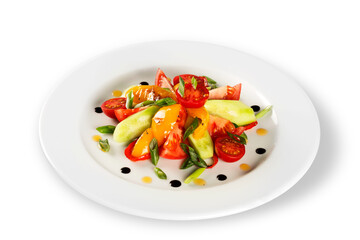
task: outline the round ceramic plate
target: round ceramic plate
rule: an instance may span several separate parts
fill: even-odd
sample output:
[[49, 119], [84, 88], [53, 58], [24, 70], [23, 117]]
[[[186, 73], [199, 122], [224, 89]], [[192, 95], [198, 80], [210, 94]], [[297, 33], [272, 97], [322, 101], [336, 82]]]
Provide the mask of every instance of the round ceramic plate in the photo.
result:
[[[233, 49], [204, 43], [177, 41], [166, 41], [133, 45], [101, 55], [74, 71], [52, 92], [43, 109], [40, 120], [40, 142], [49, 161], [63, 179], [74, 188], [92, 200], [119, 211], [150, 218], [180, 220], [214, 218], [242, 212], [268, 202], [283, 193], [295, 184], [306, 172], [315, 158], [320, 138], [319, 122], [313, 105], [303, 90], [288, 76], [263, 61]], [[247, 131], [248, 141], [244, 157], [239, 162], [229, 163], [221, 161], [212, 169], [208, 169], [200, 176], [202, 184], [185, 184], [184, 180], [196, 167], [180, 170], [181, 160], [169, 160], [160, 158], [158, 166], [167, 174], [167, 180], [157, 179], [150, 161], [132, 162], [124, 156], [125, 146], [113, 141], [111, 134], [99, 134], [95, 128], [107, 124], [116, 125], [116, 121], [94, 111], [104, 100], [112, 98], [112, 90], [121, 90], [144, 81], [154, 84], [155, 75], [158, 68], [162, 69], [168, 77], [172, 78], [177, 75], [188, 73], [208, 76], [217, 81], [219, 86], [242, 84], [241, 101], [250, 106], [258, 106], [262, 109], [271, 104], [274, 110], [259, 120], [257, 126]], [[106, 153], [99, 150], [96, 142], [91, 138], [95, 135], [100, 135], [104, 139], [108, 139], [111, 147], [110, 151]], [[255, 132], [262, 127], [269, 132], [265, 135], [259, 135]], [[153, 181], [146, 183], [142, 180], [145, 176]], [[266, 150], [259, 155], [259, 148]]]

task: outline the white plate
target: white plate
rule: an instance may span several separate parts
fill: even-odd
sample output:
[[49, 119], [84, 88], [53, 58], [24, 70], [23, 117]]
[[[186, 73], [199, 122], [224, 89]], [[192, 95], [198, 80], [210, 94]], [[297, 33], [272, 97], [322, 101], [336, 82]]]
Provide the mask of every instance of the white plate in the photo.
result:
[[[320, 138], [320, 126], [315, 109], [305, 92], [288, 76], [263, 61], [233, 49], [204, 43], [177, 41], [162, 41], [134, 45], [101, 55], [73, 72], [52, 92], [43, 109], [40, 120], [40, 140], [48, 160], [64, 180], [74, 188], [92, 200], [119, 211], [148, 218], [183, 220], [213, 218], [242, 212], [268, 202], [283, 193], [295, 184], [306, 172], [315, 158]], [[180, 161], [169, 161], [161, 158], [158, 166], [168, 174], [168, 180], [157, 179], [149, 161], [134, 163], [125, 158], [123, 153], [124, 147], [112, 141], [111, 135], [101, 134], [103, 138], [109, 138], [111, 148], [109, 153], [100, 152], [91, 136], [98, 134], [95, 128], [102, 125], [116, 123], [102, 114], [95, 113], [94, 108], [100, 106], [103, 101], [111, 97], [112, 90], [125, 88], [143, 81], [153, 84], [156, 71], [159, 67], [170, 77], [186, 73], [209, 76], [218, 81], [219, 85], [234, 85], [241, 82], [243, 86], [241, 96], [242, 101], [249, 105], [257, 105], [263, 108], [268, 105], [274, 105], [272, 113], [259, 120], [259, 125], [247, 132], [249, 138], [245, 156], [238, 163], [225, 163], [220, 160], [217, 166], [204, 172], [200, 177], [206, 181], [206, 186], [183, 183], [184, 178], [194, 169], [179, 170]], [[253, 167], [251, 171], [245, 172], [238, 167], [244, 162]], [[257, 128], [266, 128], [269, 132], [264, 137], [256, 134]], [[170, 181], [175, 179], [181, 181], [182, 185], [176, 188], [171, 186]], [[148, 185], [140, 180], [145, 176], [150, 176], [153, 181]], [[266, 153], [261, 155], [254, 152], [258, 148], [266, 148]], [[227, 175], [226, 181], [218, 181], [217, 174]], [[121, 172], [122, 167], [129, 167], [131, 171], [128, 175]]]

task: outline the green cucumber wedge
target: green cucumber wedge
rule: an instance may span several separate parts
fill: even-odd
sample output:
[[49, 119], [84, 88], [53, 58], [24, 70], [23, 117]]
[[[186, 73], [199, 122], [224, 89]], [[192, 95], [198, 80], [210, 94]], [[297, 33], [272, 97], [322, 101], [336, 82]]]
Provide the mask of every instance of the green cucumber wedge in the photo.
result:
[[217, 116], [228, 120], [240, 126], [249, 124], [256, 121], [256, 118], [253, 109], [245, 104], [238, 100], [209, 100], [205, 103], [205, 107], [209, 114]]
[[190, 134], [188, 139], [189, 139], [190, 144], [201, 158], [204, 159], [210, 158], [213, 157], [214, 149], [212, 140], [208, 131], [206, 131], [203, 137], [199, 139], [195, 139], [193, 136], [193, 134]]
[[122, 121], [117, 125], [113, 134], [113, 138], [116, 142], [123, 143], [129, 142], [138, 137], [148, 128], [151, 126], [151, 122], [153, 117], [159, 109], [159, 107], [157, 106], [152, 106], [142, 111], [136, 113], [130, 116], [129, 117]]

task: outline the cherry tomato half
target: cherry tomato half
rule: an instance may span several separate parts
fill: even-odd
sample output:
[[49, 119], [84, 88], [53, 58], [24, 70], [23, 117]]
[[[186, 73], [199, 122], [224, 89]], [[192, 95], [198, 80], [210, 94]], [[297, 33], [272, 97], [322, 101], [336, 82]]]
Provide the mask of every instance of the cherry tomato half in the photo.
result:
[[195, 77], [197, 79], [201, 79], [204, 83], [206, 88], [208, 85], [206, 78], [207, 77], [193, 75], [191, 74], [182, 74], [184, 75], [180, 75], [175, 77], [174, 76], [173, 83], [174, 86], [178, 84], [179, 82], [179, 77], [181, 77], [184, 81], [186, 83], [191, 83], [192, 76], [193, 77]]
[[118, 98], [113, 98], [105, 101], [101, 106], [101, 108], [105, 115], [111, 118], [116, 118], [114, 110], [126, 108], [126, 98], [122, 97]]
[[215, 142], [215, 151], [219, 158], [226, 162], [235, 162], [239, 160], [244, 156], [245, 152], [245, 146], [242, 144], [227, 136], [225, 137], [221, 137], [216, 139]]
[[179, 89], [176, 90], [176, 95], [178, 100], [181, 105], [187, 108], [197, 108], [202, 107], [205, 103], [209, 96], [209, 92], [207, 88], [205, 87], [204, 82], [203, 80], [199, 79], [197, 79], [197, 85], [196, 89], [194, 89], [193, 85], [190, 83], [185, 82], [184, 90], [184, 94], [182, 97], [180, 93], [179, 94]]

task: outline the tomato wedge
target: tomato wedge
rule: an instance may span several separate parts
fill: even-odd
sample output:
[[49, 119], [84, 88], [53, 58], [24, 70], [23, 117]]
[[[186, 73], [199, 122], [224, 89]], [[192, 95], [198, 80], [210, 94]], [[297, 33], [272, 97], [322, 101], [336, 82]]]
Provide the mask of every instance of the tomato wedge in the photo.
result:
[[176, 124], [173, 129], [170, 133], [165, 142], [160, 148], [159, 151], [160, 156], [165, 158], [168, 159], [185, 159], [188, 155], [181, 149], [180, 144], [182, 141], [183, 136], [183, 132], [179, 126], [180, 125]]
[[128, 117], [134, 114], [147, 108], [148, 107], [139, 107], [141, 108], [129, 109], [124, 108], [122, 109], [116, 109], [115, 112], [116, 119], [120, 122], [127, 118]]
[[179, 127], [183, 126], [185, 122], [185, 117], [183, 112], [185, 112], [185, 111], [184, 107], [179, 104], [176, 104], [172, 105], [160, 108], [158, 112], [154, 115], [151, 126], [154, 137], [156, 138], [158, 142], [158, 146], [161, 146], [165, 141], [168, 136], [173, 129], [176, 123], [178, 122], [180, 126]]
[[175, 96], [175, 90], [174, 92], [173, 86], [170, 81], [168, 77], [167, 78], [163, 71], [159, 68], [156, 74], [155, 81], [155, 85], [160, 87], [162, 88], [169, 89]]
[[138, 157], [134, 157], [132, 154], [133, 149], [135, 144], [137, 140], [134, 141], [129, 144], [129, 146], [125, 149], [125, 153], [124, 151], [126, 157], [130, 160], [136, 162], [136, 161], [140, 161], [147, 160], [151, 158], [150, 153], [142, 155], [143, 156]]
[[114, 98], [106, 100], [101, 106], [101, 108], [105, 115], [111, 118], [116, 118], [114, 110], [118, 109], [122, 109], [125, 108], [126, 104], [126, 98], [122, 97], [118, 98]]
[[221, 137], [216, 139], [215, 142], [215, 151], [219, 158], [226, 162], [235, 162], [239, 160], [244, 156], [245, 152], [245, 146], [242, 144], [227, 136], [225, 137]]
[[239, 100], [240, 98], [241, 88], [242, 84], [238, 84], [232, 87], [230, 86], [225, 86], [210, 90], [209, 93], [209, 99], [213, 99], [222, 100], [220, 99], [229, 100]]
[[209, 92], [207, 88], [205, 86], [204, 80], [200, 78], [196, 78], [197, 82], [196, 90], [191, 83], [187, 82], [184, 80], [185, 83], [184, 88], [184, 92], [182, 96], [179, 91], [179, 87], [176, 91], [176, 95], [178, 100], [180, 104], [187, 108], [197, 108], [202, 107], [205, 103], [209, 96]]
[[232, 133], [235, 129], [235, 126], [229, 120], [219, 117], [211, 115], [210, 116], [209, 121], [208, 128], [207, 128], [212, 139], [215, 139], [219, 137], [226, 136], [227, 136], [227, 132], [228, 132]]

